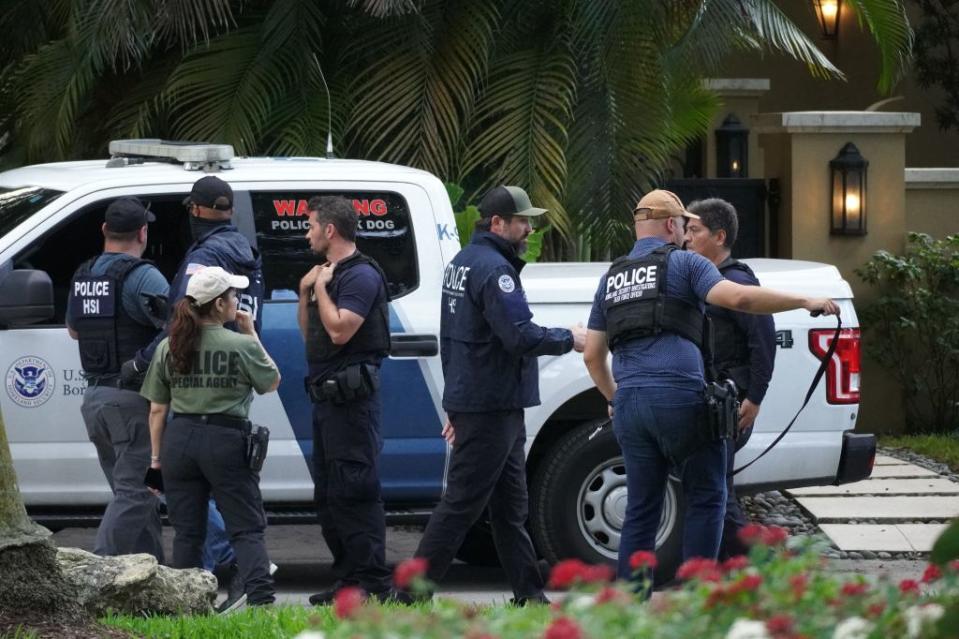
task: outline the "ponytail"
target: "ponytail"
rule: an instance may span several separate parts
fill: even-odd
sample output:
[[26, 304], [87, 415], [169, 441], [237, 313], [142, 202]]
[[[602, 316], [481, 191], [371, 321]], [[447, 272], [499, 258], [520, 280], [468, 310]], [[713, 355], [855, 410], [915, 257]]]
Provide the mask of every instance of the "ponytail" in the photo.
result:
[[169, 330], [169, 345], [173, 371], [180, 374], [185, 375], [191, 372], [196, 354], [198, 352], [202, 333], [200, 318], [209, 315], [215, 302], [215, 300], [197, 308], [194, 298], [184, 296], [174, 307], [173, 317]]

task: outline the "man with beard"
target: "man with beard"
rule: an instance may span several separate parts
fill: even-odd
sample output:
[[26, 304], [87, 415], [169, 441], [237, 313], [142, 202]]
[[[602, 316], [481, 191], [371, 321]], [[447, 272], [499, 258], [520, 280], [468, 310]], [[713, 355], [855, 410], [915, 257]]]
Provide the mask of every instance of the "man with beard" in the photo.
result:
[[312, 250], [325, 264], [315, 266], [302, 278], [299, 287], [298, 321], [305, 343], [309, 373], [306, 386], [313, 405], [313, 462], [314, 497], [324, 538], [334, 558], [333, 571], [337, 579], [332, 588], [309, 597], [311, 605], [331, 604], [342, 587], [360, 587], [370, 596], [382, 601], [396, 597], [391, 588], [391, 575], [385, 564], [385, 514], [377, 463], [383, 442], [380, 434], [381, 402], [379, 391], [379, 364], [389, 353], [390, 343], [387, 280], [379, 265], [356, 249], [357, 214], [351, 203], [343, 197], [315, 197], [308, 202], [309, 226], [306, 236]]
[[441, 310], [441, 358], [445, 382], [443, 406], [449, 417], [442, 433], [453, 447], [446, 493], [432, 515], [415, 555], [428, 561], [427, 579], [435, 582], [443, 578], [469, 530], [488, 508], [495, 546], [514, 593], [514, 604], [546, 603], [535, 551], [525, 526], [528, 515], [528, 503], [524, 447], [526, 439], [524, 408], [539, 405], [537, 356], [562, 355], [573, 349], [581, 353], [585, 342], [585, 330], [581, 325], [570, 329], [540, 327], [531, 321], [532, 316], [518, 275], [525, 263], [519, 256], [526, 250], [526, 240], [531, 232], [531, 218], [543, 215], [547, 211], [533, 207], [527, 194], [516, 186], [497, 186], [484, 195], [478, 207], [481, 214], [470, 244], [457, 254], [445, 270]]

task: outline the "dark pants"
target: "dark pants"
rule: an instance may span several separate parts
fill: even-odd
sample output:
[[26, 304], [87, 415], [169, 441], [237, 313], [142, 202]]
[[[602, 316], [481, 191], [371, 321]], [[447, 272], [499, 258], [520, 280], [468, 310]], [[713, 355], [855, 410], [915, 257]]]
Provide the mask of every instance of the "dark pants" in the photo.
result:
[[679, 470], [686, 502], [683, 547], [683, 558], [699, 557], [716, 558], [719, 549], [726, 495], [725, 474], [725, 442], [704, 440], [702, 423], [704, 409], [702, 392], [664, 388], [624, 388], [617, 390], [614, 402], [613, 428], [624, 457], [628, 491], [626, 513], [621, 535], [617, 576], [623, 579], [631, 579], [630, 556], [637, 551], [654, 551], [669, 470], [672, 465]]
[[455, 443], [449, 468], [447, 489], [441, 502], [433, 512], [415, 555], [428, 560], [428, 578], [435, 582], [443, 578], [469, 530], [488, 507], [495, 546], [516, 598], [538, 598], [542, 596], [544, 584], [532, 542], [525, 527], [528, 516], [528, 502], [524, 447], [526, 436], [523, 410], [449, 414], [455, 433]]
[[385, 564], [385, 514], [376, 462], [382, 446], [379, 430], [381, 408], [379, 394], [375, 393], [369, 397], [338, 405], [328, 401], [315, 403], [313, 409], [313, 462], [314, 496], [323, 536], [333, 556], [333, 573], [342, 585], [358, 585], [371, 594], [390, 589], [391, 575]]
[[113, 496], [104, 513], [96, 535], [94, 553], [105, 556], [138, 553], [149, 553], [164, 563], [158, 499], [149, 492], [143, 482], [145, 473], [150, 463], [150, 441], [148, 424], [149, 402], [136, 392], [103, 386], [91, 386], [85, 390], [81, 411], [90, 441], [95, 445], [101, 467], [110, 486]]
[[747, 443], [754, 427], [750, 426], [735, 439], [726, 441], [727, 491], [727, 496], [724, 523], [719, 558], [724, 559], [748, 553], [749, 549], [738, 537], [739, 530], [746, 525], [747, 521], [744, 513], [735, 493], [733, 471], [735, 467], [735, 454]]
[[163, 477], [169, 517], [175, 530], [173, 563], [176, 568], [201, 568], [209, 511], [209, 500], [211, 493], [223, 517], [237, 560], [238, 570], [250, 603], [261, 604], [274, 602], [274, 590], [264, 536], [266, 521], [259, 485], [259, 475], [247, 466], [245, 458], [245, 433], [235, 428], [209, 424], [187, 418], [175, 417], [166, 427], [163, 438], [161, 456]]

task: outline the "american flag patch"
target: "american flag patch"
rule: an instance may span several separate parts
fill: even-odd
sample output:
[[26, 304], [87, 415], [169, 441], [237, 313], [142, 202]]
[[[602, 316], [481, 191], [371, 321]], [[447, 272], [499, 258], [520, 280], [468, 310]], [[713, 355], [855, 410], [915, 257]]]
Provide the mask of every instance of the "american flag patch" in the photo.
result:
[[192, 275], [201, 270], [207, 267], [207, 265], [196, 263], [188, 263], [186, 267], [185, 274], [188, 275]]

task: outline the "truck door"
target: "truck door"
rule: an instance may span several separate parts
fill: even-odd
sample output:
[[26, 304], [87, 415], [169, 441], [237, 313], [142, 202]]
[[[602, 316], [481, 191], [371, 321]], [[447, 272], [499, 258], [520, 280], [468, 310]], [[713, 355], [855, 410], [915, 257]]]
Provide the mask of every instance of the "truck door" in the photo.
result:
[[[391, 357], [384, 361], [380, 377], [383, 406], [381, 432], [385, 444], [379, 461], [384, 497], [392, 507], [423, 505], [438, 501], [442, 491], [448, 449], [441, 435], [439, 392], [442, 379], [438, 355], [438, 330], [439, 252], [430, 203], [425, 192], [419, 186], [393, 183], [383, 184], [343, 182], [324, 182], [290, 188], [284, 185], [249, 185], [258, 245], [264, 261], [265, 296], [263, 314], [263, 341], [284, 374], [278, 393], [308, 465], [312, 457], [312, 409], [303, 387], [307, 370], [303, 340], [297, 324], [297, 295], [299, 279], [318, 262], [304, 237], [308, 227], [307, 203], [312, 197], [334, 195], [349, 199], [359, 215], [357, 242], [359, 250], [375, 259], [387, 274], [391, 297], [390, 320], [393, 345]], [[420, 265], [435, 260], [437, 268], [421, 270]]]

